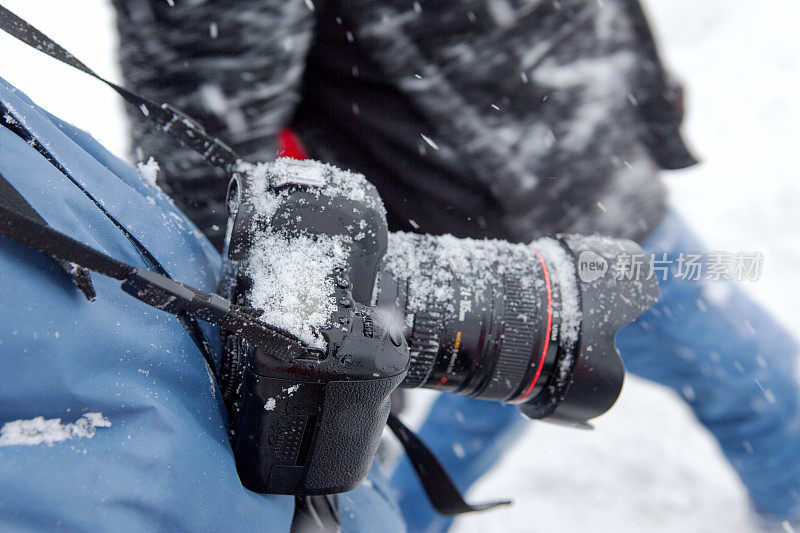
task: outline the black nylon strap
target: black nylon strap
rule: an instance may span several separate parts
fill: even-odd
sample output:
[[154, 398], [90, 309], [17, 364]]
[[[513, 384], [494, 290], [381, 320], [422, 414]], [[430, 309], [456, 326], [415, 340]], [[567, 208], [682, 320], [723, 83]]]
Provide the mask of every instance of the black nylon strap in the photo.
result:
[[[47, 226], [46, 222], [15, 188], [0, 174], [0, 207], [12, 211], [32, 220]], [[96, 295], [88, 270], [71, 263], [56, 260], [59, 265], [71, 278], [76, 286], [84, 295], [89, 301], [93, 301]]]
[[295, 496], [295, 512], [289, 533], [341, 533], [339, 515], [338, 494], [330, 495], [302, 496]]
[[122, 289], [147, 304], [177, 316], [190, 314], [210, 323], [221, 325], [281, 360], [288, 360], [302, 350], [302, 343], [292, 335], [271, 327], [257, 319], [255, 314], [220, 297], [175, 281], [166, 276], [141, 268], [137, 268], [119, 261], [57, 231], [50, 226], [21, 214], [0, 200], [0, 235], [16, 242], [37, 250], [54, 259], [88, 269], [112, 278], [124, 281]]
[[491, 509], [496, 507], [511, 504], [509, 500], [482, 504], [472, 505], [466, 502], [444, 468], [430, 449], [406, 426], [399, 419], [396, 415], [390, 414], [388, 419], [387, 424], [403, 446], [413, 466], [434, 509], [444, 515], [454, 515]]
[[127, 101], [134, 105], [160, 129], [168, 133], [181, 144], [198, 152], [212, 165], [220, 166], [231, 172], [240, 158], [233, 150], [220, 140], [207, 134], [203, 128], [188, 116], [166, 103], [160, 104], [132, 92], [100, 76], [70, 53], [40, 31], [4, 7], [0, 4], [0, 28], [10, 35], [57, 60], [84, 72], [109, 86]]
[[[0, 235], [31, 248], [35, 249], [56, 260], [74, 264], [119, 280], [124, 280], [132, 274], [135, 269], [129, 265], [120, 262], [85, 245], [55, 230], [44, 223], [33, 219], [16, 212], [0, 201]], [[0, 183], [7, 182], [3, 178]]]
[[0, 235], [41, 252], [58, 262], [67, 269], [68, 273], [81, 272], [88, 278], [87, 269], [124, 282], [122, 289], [141, 301], [166, 312], [176, 315], [195, 340], [202, 343], [199, 347], [211, 369], [216, 371], [210, 346], [196, 321], [195, 316], [210, 323], [218, 324], [237, 334], [281, 360], [289, 360], [303, 349], [302, 343], [292, 335], [272, 327], [258, 320], [256, 312], [232, 304], [223, 298], [177, 282], [165, 275], [128, 265], [90, 247], [52, 228], [0, 173]]
[[[3, 125], [30, 144], [51, 164], [77, 187], [126, 237], [149, 267], [157, 269], [160, 274], [168, 276], [167, 272], [149, 250], [135, 237], [106, 209], [104, 205], [93, 196], [47, 149], [40, 141], [17, 120], [13, 118], [14, 113], [0, 102], [0, 113], [4, 112], [11, 116], [11, 120], [5, 120]], [[214, 350], [193, 315], [179, 314], [178, 320], [190, 336], [207, 361], [213, 361]], [[88, 270], [71, 263], [61, 262], [63, 267], [70, 275], [78, 288], [85, 294], [90, 301], [96, 297]], [[18, 193], [9, 183], [14, 195]], [[39, 216], [40, 221], [46, 226], [46, 222]], [[212, 365], [212, 369], [216, 372], [216, 368]]]

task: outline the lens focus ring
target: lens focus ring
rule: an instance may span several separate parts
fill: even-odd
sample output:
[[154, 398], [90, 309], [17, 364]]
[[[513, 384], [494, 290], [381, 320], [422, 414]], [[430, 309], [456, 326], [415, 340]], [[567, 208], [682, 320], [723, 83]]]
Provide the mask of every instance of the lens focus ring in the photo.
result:
[[430, 376], [439, 350], [439, 340], [440, 330], [444, 315], [439, 309], [429, 309], [425, 311], [417, 312], [414, 316], [414, 324], [412, 334], [409, 343], [409, 369], [406, 377], [401, 386], [407, 388], [421, 387]]
[[502, 320], [504, 325], [498, 357], [490, 379], [479, 395], [482, 398], [504, 401], [509, 399], [520, 387], [522, 381], [529, 369], [533, 353], [541, 343], [535, 336], [540, 327], [535, 318], [541, 316], [533, 288], [523, 286], [519, 278], [507, 275], [504, 280], [505, 284], [505, 308]]

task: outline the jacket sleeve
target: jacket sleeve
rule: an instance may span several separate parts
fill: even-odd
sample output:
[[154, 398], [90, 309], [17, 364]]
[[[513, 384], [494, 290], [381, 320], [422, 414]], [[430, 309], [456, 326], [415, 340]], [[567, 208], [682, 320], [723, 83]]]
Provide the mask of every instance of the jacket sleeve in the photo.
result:
[[[199, 121], [209, 133], [219, 137], [249, 161], [275, 159], [278, 133], [289, 121], [299, 99], [299, 91], [318, 7], [310, 0], [212, 0], [205, 2], [185, 0], [115, 0], [120, 41], [119, 56], [125, 84], [131, 89], [155, 100], [170, 103]], [[222, 171], [206, 165], [198, 155], [179, 147], [152, 129], [148, 121], [134, 109], [130, 112], [134, 157], [142, 161], [154, 156], [164, 173], [161, 186], [219, 248], [222, 242], [226, 217], [224, 205], [227, 177]]]

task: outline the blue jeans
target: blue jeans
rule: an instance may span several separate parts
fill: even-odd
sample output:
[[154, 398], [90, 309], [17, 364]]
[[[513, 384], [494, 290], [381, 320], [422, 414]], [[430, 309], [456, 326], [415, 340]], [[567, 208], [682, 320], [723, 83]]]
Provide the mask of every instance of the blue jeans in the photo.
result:
[[[800, 519], [800, 389], [797, 375], [798, 343], [756, 303], [730, 281], [695, 281], [679, 279], [674, 269], [664, 282], [658, 274], [662, 297], [656, 305], [617, 335], [617, 346], [630, 372], [670, 387], [687, 401], [699, 421], [713, 434], [747, 488], [756, 511], [772, 518], [792, 520]], [[431, 447], [461, 489], [465, 490], [491, 467], [523, 428], [525, 421], [513, 406], [443, 394], [438, 398], [418, 435]], [[410, 532], [444, 532], [453, 522], [431, 509], [406, 458], [402, 459], [391, 479]], [[674, 266], [680, 253], [704, 253], [704, 248], [677, 214], [669, 213], [655, 231], [641, 245], [660, 260], [664, 252]]]

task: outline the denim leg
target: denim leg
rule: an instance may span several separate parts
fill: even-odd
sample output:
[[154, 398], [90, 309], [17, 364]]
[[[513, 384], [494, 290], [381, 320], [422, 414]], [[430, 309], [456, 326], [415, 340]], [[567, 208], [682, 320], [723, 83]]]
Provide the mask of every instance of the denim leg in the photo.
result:
[[404, 520], [393, 493], [381, 471], [379, 461], [377, 458], [372, 466], [367, 479], [354, 490], [339, 495], [339, 514], [342, 533], [371, 533], [379, 531], [383, 533], [406, 533]]
[[[710, 430], [745, 484], [757, 511], [781, 519], [800, 519], [800, 390], [797, 379], [798, 346], [795, 340], [756, 303], [729, 281], [680, 281], [673, 271], [666, 281], [661, 281], [661, 301], [620, 333], [616, 341], [628, 371], [672, 388], [688, 402], [698, 419]], [[419, 434], [437, 455], [462, 491], [489, 470], [522, 429], [524, 420], [512, 406], [443, 394], [437, 400]], [[405, 456], [391, 479], [410, 532], [445, 532], [453, 521], [433, 512], [411, 467]], [[659, 259], [664, 252], [674, 262], [680, 253], [704, 253], [704, 248], [681, 219], [670, 212], [659, 227], [642, 245]]]
[[[525, 426], [525, 420], [513, 406], [491, 401], [472, 399], [451, 394], [439, 394], [427, 418], [417, 434], [436, 455], [462, 493], [493, 466]], [[398, 499], [409, 533], [439, 533], [447, 531], [454, 519], [439, 514], [432, 508], [418, 478], [406, 456], [403, 455], [391, 479], [391, 485], [398, 495]]]
[[[722, 450], [743, 481], [758, 512], [778, 518], [791, 520], [800, 518], [800, 390], [797, 373], [798, 343], [761, 307], [731, 281], [693, 281], [677, 279], [674, 270], [665, 281], [660, 279], [661, 299], [654, 307], [620, 332], [616, 342], [629, 371], [672, 388], [686, 400], [698, 418], [718, 440]], [[680, 253], [704, 253], [704, 249], [677, 215], [670, 213], [655, 232], [643, 243], [643, 247], [658, 258], [665, 252], [674, 263]]]

